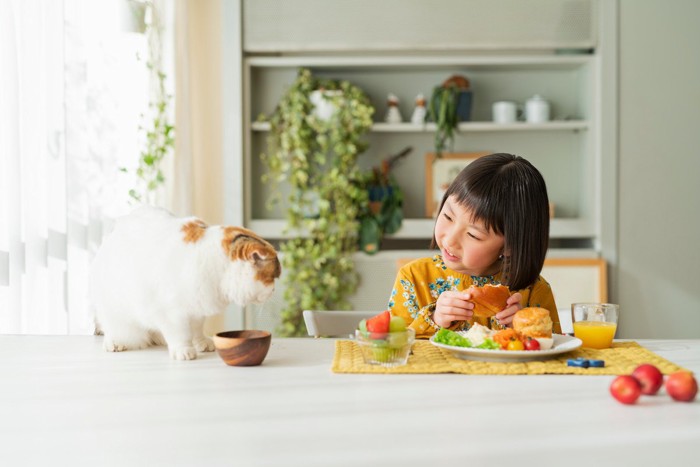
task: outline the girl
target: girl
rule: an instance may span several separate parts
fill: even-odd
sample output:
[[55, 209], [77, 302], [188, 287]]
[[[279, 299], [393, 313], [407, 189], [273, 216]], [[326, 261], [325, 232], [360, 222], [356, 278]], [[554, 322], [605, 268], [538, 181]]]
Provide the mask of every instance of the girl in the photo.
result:
[[432, 245], [439, 248], [441, 254], [412, 261], [400, 269], [392, 291], [388, 308], [393, 315], [402, 316], [416, 332], [417, 337], [429, 337], [442, 327], [457, 330], [467, 329], [473, 313], [469, 288], [490, 283], [508, 285], [512, 293], [505, 309], [494, 316], [501, 325], [509, 326], [515, 313], [524, 306], [535, 306], [548, 309], [553, 323], [553, 332], [561, 333], [557, 310], [550, 285], [539, 275], [544, 262], [549, 238], [549, 205], [545, 182], [538, 170], [526, 160], [518, 156], [500, 153], [481, 157], [462, 170], [444, 194], [438, 212]]

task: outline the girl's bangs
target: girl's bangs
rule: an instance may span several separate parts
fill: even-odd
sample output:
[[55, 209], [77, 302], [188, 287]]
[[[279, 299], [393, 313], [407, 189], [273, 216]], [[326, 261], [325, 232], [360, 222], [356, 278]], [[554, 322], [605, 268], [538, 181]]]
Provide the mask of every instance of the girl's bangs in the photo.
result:
[[503, 235], [504, 231], [504, 222], [503, 215], [505, 206], [500, 206], [499, 197], [488, 194], [479, 193], [475, 190], [469, 190], [455, 193], [454, 194], [458, 203], [466, 208], [472, 213], [472, 217], [471, 221], [477, 221], [482, 222], [487, 229], [499, 235]]

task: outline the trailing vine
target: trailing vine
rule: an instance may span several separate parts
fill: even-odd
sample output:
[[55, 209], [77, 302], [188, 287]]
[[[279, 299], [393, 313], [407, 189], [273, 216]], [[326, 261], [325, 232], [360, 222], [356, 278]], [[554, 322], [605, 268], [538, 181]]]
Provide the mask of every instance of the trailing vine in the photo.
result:
[[163, 45], [162, 40], [163, 30], [162, 17], [158, 2], [150, 0], [144, 2], [145, 12], [145, 31], [148, 43], [148, 57], [146, 61], [146, 65], [149, 71], [151, 87], [150, 93], [149, 111], [148, 115], [141, 114], [146, 123], [139, 126], [139, 130], [145, 133], [144, 145], [139, 155], [138, 166], [135, 171], [137, 179], [135, 187], [129, 190], [129, 196], [136, 202], [154, 203], [156, 190], [165, 183], [165, 178], [162, 167], [163, 159], [174, 150], [174, 125], [170, 122], [169, 106], [172, 96], [167, 93], [165, 87], [166, 75], [163, 71], [162, 55]]
[[[366, 189], [358, 183], [360, 176], [356, 158], [368, 147], [361, 137], [371, 128], [374, 109], [363, 91], [348, 82], [316, 78], [308, 69], [300, 69], [296, 79], [280, 101], [270, 119], [271, 130], [268, 140], [268, 152], [260, 156], [269, 169], [262, 181], [271, 182], [276, 188], [270, 203], [280, 202], [279, 182], [286, 181], [292, 188], [287, 200], [286, 231], [297, 235], [281, 244], [282, 263], [286, 273], [284, 300], [286, 305], [282, 312], [278, 333], [285, 336], [305, 336], [302, 313], [304, 309], [324, 310], [349, 308], [348, 297], [357, 289], [358, 277], [352, 255], [358, 248], [358, 215], [361, 207], [366, 205], [368, 197]], [[331, 118], [326, 121], [317, 117], [309, 95], [319, 89], [332, 92], [324, 94], [324, 98], [332, 102], [336, 109]]]

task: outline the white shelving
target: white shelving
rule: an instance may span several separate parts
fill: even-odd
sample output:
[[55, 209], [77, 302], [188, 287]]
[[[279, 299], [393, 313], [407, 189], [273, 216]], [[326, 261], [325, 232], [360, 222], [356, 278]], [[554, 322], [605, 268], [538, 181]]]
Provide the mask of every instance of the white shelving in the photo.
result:
[[[331, 56], [307, 54], [279, 56], [250, 56], [243, 59], [245, 132], [244, 163], [247, 183], [245, 200], [246, 226], [271, 239], [290, 238], [285, 232], [284, 206], [271, 213], [264, 208], [270, 190], [259, 181], [265, 169], [257, 156], [264, 151], [270, 127], [269, 122], [255, 121], [260, 113], [270, 115], [285, 89], [295, 78], [299, 67], [306, 67], [319, 77], [347, 79], [365, 90], [376, 109], [375, 122], [368, 136], [369, 151], [361, 156], [362, 167], [375, 166], [385, 157], [409, 145], [415, 150], [395, 173], [405, 197], [403, 227], [389, 238], [397, 240], [432, 238], [433, 219], [424, 218], [425, 192], [425, 154], [433, 151], [434, 123], [418, 124], [407, 123], [391, 124], [382, 122], [388, 92], [400, 94], [404, 120], [409, 118], [414, 95], [419, 92], [429, 97], [431, 89], [451, 74], [463, 74], [469, 78], [474, 89], [472, 121], [459, 124], [454, 147], [454, 152], [511, 152], [525, 156], [543, 173], [557, 211], [550, 228], [551, 238], [584, 240], [583, 248], [596, 248], [599, 238], [599, 168], [600, 164], [599, 131], [599, 58], [596, 54], [562, 55], [545, 52], [539, 55], [525, 54], [495, 54], [380, 54]], [[552, 102], [553, 120], [539, 125], [527, 123], [499, 124], [491, 121], [490, 107], [494, 101], [506, 99], [522, 103], [533, 94], [542, 94]]]
[[[544, 2], [535, 10], [515, 0], [507, 3], [516, 16], [496, 14], [491, 4], [459, 0], [437, 0], [439, 6], [415, 15], [415, 5], [398, 10], [381, 2], [359, 2], [339, 16], [336, 9], [318, 9], [315, 1], [296, 1], [293, 10], [282, 0], [225, 2], [224, 30], [227, 40], [224, 107], [228, 148], [226, 176], [228, 217], [273, 241], [287, 239], [284, 204], [267, 211], [270, 188], [260, 180], [266, 169], [259, 156], [265, 152], [270, 126], [257, 118], [270, 115], [301, 67], [309, 68], [316, 77], [347, 80], [364, 90], [375, 108], [374, 125], [365, 137], [370, 148], [357, 160], [363, 170], [376, 166], [385, 158], [411, 145], [413, 151], [392, 170], [404, 194], [404, 225], [377, 255], [356, 254], [358, 270], [364, 282], [353, 301], [355, 309], [381, 309], [395, 275], [396, 258], [425, 256], [435, 221], [425, 217], [427, 153], [434, 153], [435, 124], [383, 124], [388, 93], [397, 95], [404, 122], [409, 121], [417, 94], [429, 98], [433, 88], [455, 73], [466, 76], [473, 86], [473, 103], [471, 121], [460, 124], [451, 152], [510, 152], [527, 158], [543, 173], [556, 212], [550, 226], [550, 257], [605, 257], [609, 262], [614, 254], [614, 218], [615, 180], [615, 48], [606, 47], [602, 37], [614, 37], [614, 3], [578, 0], [576, 14], [571, 16], [571, 3]], [[535, 125], [522, 122], [504, 125], [491, 122], [491, 105], [497, 100], [510, 100], [521, 104], [537, 93], [551, 103], [552, 121]], [[368, 18], [390, 18], [402, 28], [385, 32], [347, 26]], [[466, 9], [470, 13], [446, 20], [441, 12]], [[257, 327], [263, 323], [256, 313], [246, 312], [246, 321]], [[440, 21], [440, 31], [419, 26]], [[289, 185], [281, 184], [282, 200], [289, 194]], [[281, 305], [283, 291], [280, 287], [274, 304]], [[493, 28], [493, 18], [504, 20], [501, 28]], [[545, 17], [556, 27], [541, 29]], [[269, 308], [265, 311], [272, 321], [277, 314]]]
[[[595, 232], [594, 226], [585, 220], [581, 219], [552, 219], [550, 226], [550, 235], [554, 238], [587, 238], [593, 236]], [[434, 219], [423, 219], [409, 218], [404, 220], [401, 229], [393, 235], [388, 235], [387, 238], [400, 239], [431, 239], [434, 225]], [[271, 220], [250, 220], [248, 227], [264, 237], [268, 238], [285, 239], [298, 236], [296, 232], [285, 232], [286, 222], [280, 219], [275, 219]], [[305, 234], [301, 232], [302, 237]]]
[[[503, 124], [491, 122], [468, 122], [460, 123], [458, 127], [458, 131], [463, 132], [484, 132], [517, 131], [575, 131], [586, 130], [589, 126], [589, 122], [584, 120], [569, 120], [565, 121], [552, 121], [545, 123], [540, 123], [536, 124], [523, 122], [519, 122], [510, 124]], [[373, 125], [371, 131], [375, 133], [410, 133], [435, 132], [437, 126], [433, 123], [419, 124], [406, 123], [392, 124], [378, 122]], [[270, 130], [270, 124], [267, 122], [252, 122], [251, 129], [256, 132], [266, 132]]]
[[327, 67], [331, 68], [350, 67], [358, 69], [371, 68], [396, 68], [407, 67], [414, 70], [423, 68], [431, 70], [461, 66], [488, 67], [507, 67], [513, 69], [547, 67], [573, 69], [587, 63], [590, 59], [590, 55], [559, 55], [552, 53], [544, 53], [540, 55], [496, 55], [487, 55], [481, 54], [467, 55], [458, 53], [448, 54], [413, 55], [402, 54], [398, 51], [396, 54], [338, 55], [331, 56], [321, 55], [260, 56], [248, 57], [247, 61], [250, 66], [275, 68], [284, 67]]

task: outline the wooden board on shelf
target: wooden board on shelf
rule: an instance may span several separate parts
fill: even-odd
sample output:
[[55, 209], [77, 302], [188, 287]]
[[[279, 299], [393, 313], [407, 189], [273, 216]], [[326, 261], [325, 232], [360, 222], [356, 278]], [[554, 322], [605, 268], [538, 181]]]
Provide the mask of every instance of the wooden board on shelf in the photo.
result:
[[468, 153], [443, 153], [439, 159], [435, 153], [427, 153], [425, 159], [425, 216], [429, 218], [435, 217], [437, 207], [449, 185], [464, 167], [478, 158], [490, 153], [488, 152], [470, 152]]
[[[600, 258], [546, 258], [542, 274], [552, 287], [559, 307], [567, 306], [575, 302], [604, 302], [608, 300], [607, 277], [607, 265], [605, 260]], [[566, 303], [559, 303], [558, 297], [564, 299]]]

